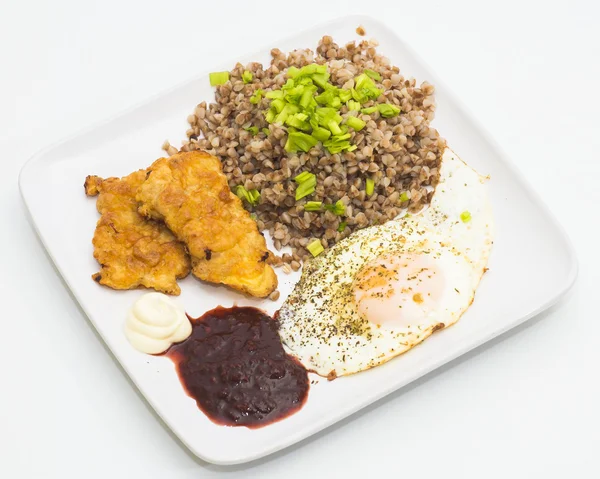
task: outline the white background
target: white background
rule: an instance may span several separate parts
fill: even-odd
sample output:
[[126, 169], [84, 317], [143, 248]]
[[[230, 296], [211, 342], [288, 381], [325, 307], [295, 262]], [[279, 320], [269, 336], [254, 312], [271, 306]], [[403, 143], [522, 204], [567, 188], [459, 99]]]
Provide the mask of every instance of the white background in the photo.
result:
[[[441, 1], [348, 2], [336, 1], [224, 2], [30, 1], [0, 1], [0, 361], [0, 478], [72, 478], [303, 477], [449, 477], [472, 478], [599, 478], [600, 367], [600, 189], [596, 178], [600, 173], [600, 52], [599, 5], [597, 1]], [[212, 466], [195, 459], [157, 419], [109, 354], [61, 282], [27, 220], [17, 185], [19, 169], [35, 151], [61, 138], [239, 54], [277, 43], [277, 39], [322, 21], [348, 13], [366, 13], [383, 20], [407, 40], [485, 126], [525, 174], [568, 231], [580, 259], [580, 276], [572, 293], [551, 312], [456, 361], [322, 433], [280, 453], [246, 465], [231, 467]], [[47, 211], [59, 224], [70, 211]]]

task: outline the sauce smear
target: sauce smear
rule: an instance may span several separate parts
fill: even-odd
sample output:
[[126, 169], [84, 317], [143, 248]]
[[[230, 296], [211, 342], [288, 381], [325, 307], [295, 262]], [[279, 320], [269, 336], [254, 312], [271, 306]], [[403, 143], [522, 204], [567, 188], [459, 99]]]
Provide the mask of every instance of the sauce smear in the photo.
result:
[[174, 362], [183, 385], [188, 395], [195, 399], [199, 408], [215, 423], [232, 426], [261, 427], [292, 414], [301, 408], [307, 397], [309, 386], [307, 371], [297, 360], [285, 353], [278, 334], [279, 322], [257, 309], [250, 307], [225, 308], [219, 307], [196, 319], [191, 319], [193, 329], [190, 337], [183, 342], [172, 346], [165, 354]]

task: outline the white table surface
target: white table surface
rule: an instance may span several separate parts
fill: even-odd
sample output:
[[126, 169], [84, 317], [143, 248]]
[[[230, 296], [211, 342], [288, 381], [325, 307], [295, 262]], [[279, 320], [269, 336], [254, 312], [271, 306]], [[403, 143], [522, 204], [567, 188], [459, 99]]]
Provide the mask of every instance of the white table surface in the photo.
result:
[[[313, 477], [597, 478], [600, 416], [600, 293], [600, 188], [596, 177], [600, 174], [600, 66], [599, 4], [595, 1], [536, 2], [505, 0], [488, 7], [477, 1], [353, 1], [245, 2], [235, 5], [216, 2], [38, 1], [0, 1], [0, 210], [2, 221], [0, 240], [0, 478], [80, 478]], [[40, 148], [237, 54], [269, 44], [293, 31], [345, 13], [366, 13], [383, 19], [400, 33], [474, 113], [520, 167], [569, 232], [581, 262], [579, 280], [568, 298], [546, 315], [456, 361], [322, 433], [273, 456], [237, 467], [216, 467], [197, 460], [172, 436], [134, 389], [65, 289], [27, 220], [17, 185], [18, 170]], [[59, 222], [69, 211], [47, 211]]]

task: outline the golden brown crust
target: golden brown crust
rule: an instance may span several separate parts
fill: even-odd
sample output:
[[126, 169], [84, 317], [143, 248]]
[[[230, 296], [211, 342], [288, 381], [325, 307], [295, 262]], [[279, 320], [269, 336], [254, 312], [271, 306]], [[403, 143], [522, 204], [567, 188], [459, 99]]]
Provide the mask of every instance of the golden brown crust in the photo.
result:
[[155, 289], [168, 294], [178, 295], [181, 291], [175, 279], [185, 277], [190, 272], [190, 260], [183, 246], [163, 224], [142, 217], [137, 210], [136, 192], [146, 177], [146, 170], [140, 170], [122, 178], [109, 178], [104, 180], [96, 176], [87, 176], [84, 186], [87, 196], [98, 196], [96, 207], [101, 216], [97, 224], [93, 239], [94, 256], [101, 265], [101, 270], [92, 276], [93, 280], [103, 285], [119, 290], [136, 288], [142, 286]]
[[243, 207], [239, 198], [230, 191], [220, 160], [204, 152], [193, 151], [179, 153], [168, 158], [162, 158], [154, 162], [149, 169], [148, 177], [139, 190], [136, 198], [140, 204], [139, 212], [146, 217], [164, 221], [177, 238], [185, 243], [192, 258], [193, 274], [201, 280], [216, 283], [221, 283], [256, 297], [267, 297], [277, 286], [277, 277], [266, 261], [269, 255], [264, 238], [260, 233], [255, 222]]

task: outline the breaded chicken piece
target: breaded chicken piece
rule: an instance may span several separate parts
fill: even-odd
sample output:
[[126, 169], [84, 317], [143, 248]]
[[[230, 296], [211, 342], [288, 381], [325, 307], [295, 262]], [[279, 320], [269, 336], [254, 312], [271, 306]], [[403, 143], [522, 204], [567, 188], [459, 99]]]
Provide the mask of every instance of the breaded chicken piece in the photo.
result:
[[173, 295], [180, 295], [180, 289], [176, 282], [176, 278], [184, 278], [190, 271], [190, 259], [183, 246], [163, 224], [145, 218], [138, 213], [137, 208], [136, 193], [146, 177], [146, 170], [140, 170], [122, 178], [111, 178], [105, 179], [95, 176], [87, 176], [84, 186], [87, 196], [98, 196], [96, 207], [101, 216], [97, 224], [93, 239], [94, 256], [101, 266], [100, 272], [91, 276], [96, 282], [114, 289], [130, 289], [142, 286]]
[[193, 151], [179, 153], [168, 158], [161, 158], [154, 162], [149, 169], [148, 177], [139, 190], [136, 198], [140, 204], [139, 212], [146, 217], [164, 221], [177, 238], [185, 243], [192, 258], [192, 273], [201, 280], [216, 283], [221, 283], [253, 296], [266, 297], [277, 288], [277, 276], [267, 261], [269, 255], [264, 238], [259, 231], [256, 223], [242, 205], [240, 199], [231, 192], [219, 159], [204, 152]]

